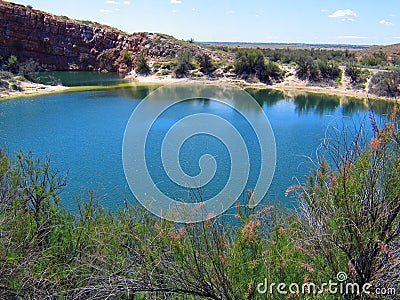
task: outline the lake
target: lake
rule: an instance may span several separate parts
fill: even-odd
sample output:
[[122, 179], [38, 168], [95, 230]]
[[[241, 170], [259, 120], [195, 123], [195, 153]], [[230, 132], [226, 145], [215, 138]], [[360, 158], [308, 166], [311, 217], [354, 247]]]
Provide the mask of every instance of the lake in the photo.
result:
[[[122, 144], [126, 125], [132, 113], [141, 100], [156, 88], [149, 86], [141, 86], [127, 89], [65, 93], [17, 99], [0, 102], [0, 147], [4, 147], [9, 154], [20, 149], [25, 151], [32, 150], [34, 155], [40, 157], [50, 157], [54, 169], [61, 173], [68, 172], [68, 183], [61, 195], [63, 205], [72, 211], [76, 209], [76, 202], [87, 199], [89, 191], [93, 190], [97, 199], [105, 206], [114, 209], [123, 205], [125, 200], [135, 201], [125, 178], [122, 161]], [[280, 92], [271, 90], [251, 90], [250, 92], [260, 105], [268, 118], [275, 136], [277, 155], [276, 171], [272, 183], [263, 203], [279, 203], [285, 206], [295, 206], [294, 199], [285, 197], [286, 188], [303, 180], [312, 165], [309, 158], [315, 158], [315, 151], [321, 143], [328, 128], [334, 125], [345, 127], [350, 131], [364, 120], [368, 121], [368, 110], [364, 101], [317, 94], [303, 94], [290, 98]], [[212, 196], [225, 183], [228, 157], [224, 148], [218, 141], [196, 137], [189, 144], [182, 148], [183, 153], [180, 157], [182, 168], [187, 174], [195, 175], [199, 171], [198, 158], [206, 152], [214, 156], [221, 167], [216, 174], [215, 182], [200, 191], [202, 197]], [[238, 116], [219, 103], [202, 99], [193, 99], [179, 104], [167, 117], [169, 122], [155, 123], [152, 130], [160, 133], [165, 132], [165, 124], [172, 124], [185, 115], [196, 113], [216, 114], [233, 123], [238, 122]], [[148, 161], [152, 162], [151, 174], [164, 192], [178, 199], [184, 198], [189, 192], [169, 182], [163, 171], [157, 147], [161, 141], [156, 139], [149, 144]], [[388, 109], [387, 102], [375, 102], [376, 115], [385, 114]], [[239, 103], [242, 109], [246, 109], [246, 103]], [[251, 173], [247, 188], [251, 188]]]

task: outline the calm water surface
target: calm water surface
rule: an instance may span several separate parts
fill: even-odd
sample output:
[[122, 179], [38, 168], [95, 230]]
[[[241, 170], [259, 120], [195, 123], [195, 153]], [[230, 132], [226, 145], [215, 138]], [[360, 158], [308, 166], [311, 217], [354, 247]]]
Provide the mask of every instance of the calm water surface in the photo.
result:
[[[123, 205], [124, 199], [133, 200], [124, 176], [122, 164], [122, 144], [125, 127], [132, 112], [141, 100], [152, 90], [149, 86], [131, 89], [58, 94], [5, 101], [0, 103], [0, 147], [4, 147], [10, 154], [19, 149], [32, 150], [35, 156], [43, 157], [50, 156], [53, 166], [61, 173], [68, 171], [68, 185], [62, 193], [62, 203], [69, 209], [74, 210], [78, 201], [86, 200], [89, 190], [93, 190], [97, 198], [107, 207], [113, 208]], [[296, 183], [298, 178], [301, 182], [309, 171], [310, 163], [307, 157], [315, 157], [315, 151], [323, 139], [327, 126], [333, 123], [339, 123], [352, 128], [364, 119], [368, 109], [362, 101], [354, 100], [341, 101], [339, 97], [307, 94], [288, 99], [279, 92], [265, 90], [252, 92], [269, 119], [275, 135], [278, 154], [276, 172], [265, 202], [279, 202], [285, 205], [293, 205], [293, 199], [285, 197], [287, 187]], [[206, 152], [215, 155], [220, 162], [214, 186], [208, 186], [203, 196], [212, 195], [226, 181], [228, 156], [222, 144], [211, 139], [206, 141], [197, 137], [182, 148], [183, 153], [181, 157], [182, 167], [187, 173], [195, 175], [198, 171], [198, 158]], [[233, 123], [240, 123], [237, 116], [218, 103], [196, 99], [179, 104], [164, 120], [157, 122], [152, 130], [161, 136], [168, 126], [178, 120], [182, 115], [201, 112], [216, 113]], [[155, 139], [149, 146], [152, 151], [148, 155], [148, 160], [155, 163], [151, 166], [151, 174], [159, 180], [161, 190], [175, 197], [183, 197], [182, 190], [178, 191], [174, 185], [167, 182], [163, 175], [157, 148], [159, 141]], [[379, 103], [376, 107], [381, 113], [386, 112], [386, 104]], [[238, 103], [241, 109], [246, 109], [246, 104]], [[251, 187], [251, 178], [247, 187]]]

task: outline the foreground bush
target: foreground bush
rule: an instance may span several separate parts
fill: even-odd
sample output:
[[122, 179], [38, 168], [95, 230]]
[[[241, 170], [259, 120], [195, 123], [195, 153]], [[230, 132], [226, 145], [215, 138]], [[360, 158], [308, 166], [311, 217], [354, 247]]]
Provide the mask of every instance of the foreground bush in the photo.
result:
[[[371, 116], [374, 132], [374, 136], [367, 145], [363, 142], [361, 130], [350, 144], [343, 143], [345, 138], [340, 137], [336, 143], [328, 142], [325, 149], [326, 153], [320, 158], [317, 169], [309, 176], [306, 184], [295, 188], [300, 190], [297, 195], [300, 200], [301, 214], [300, 220], [301, 232], [304, 236], [303, 246], [311, 253], [316, 254], [317, 259], [311, 254], [310, 259], [314, 261], [313, 265], [320, 273], [325, 273], [332, 278], [341, 271], [349, 274], [348, 282], [357, 283], [360, 287], [367, 283], [372, 285], [371, 291], [377, 288], [396, 288], [400, 286], [399, 272], [400, 268], [400, 154], [400, 138], [398, 130], [398, 124], [395, 120], [396, 114], [396, 109], [392, 114], [389, 122], [379, 128], [375, 119]], [[331, 165], [326, 160], [330, 159]]]
[[48, 298], [93, 299], [112, 297], [120, 299], [184, 299], [260, 299], [256, 287], [266, 279], [278, 282], [283, 279], [293, 280], [302, 284], [304, 278], [312, 278], [312, 272], [300, 263], [304, 255], [292, 242], [289, 217], [282, 218], [269, 207], [257, 211], [237, 202], [235, 217], [223, 217], [197, 224], [178, 225], [158, 219], [137, 207], [127, 206], [114, 213], [109, 212], [96, 203], [92, 196], [78, 207], [78, 213], [73, 215], [66, 212], [59, 204], [60, 199], [58, 195], [65, 182], [65, 178], [51, 171], [48, 162], [41, 163], [30, 155], [18, 153], [15, 162], [1, 152], [0, 163], [0, 298], [11, 299], [41, 299]]

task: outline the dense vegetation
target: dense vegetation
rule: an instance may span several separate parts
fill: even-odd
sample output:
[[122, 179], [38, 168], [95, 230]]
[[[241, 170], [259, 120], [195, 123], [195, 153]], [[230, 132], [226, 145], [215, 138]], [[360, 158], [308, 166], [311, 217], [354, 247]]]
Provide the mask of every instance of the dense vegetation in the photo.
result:
[[379, 96], [389, 97], [393, 98], [398, 99], [400, 95], [400, 67], [390, 71], [382, 71], [378, 72], [375, 76], [373, 76], [371, 80], [370, 91], [372, 93]]
[[200, 70], [203, 74], [210, 75], [215, 71], [215, 67], [211, 58], [207, 53], [201, 53], [196, 56], [196, 59], [199, 64], [200, 68]]
[[331, 81], [335, 81], [340, 83], [342, 76], [342, 71], [337, 64], [333, 61], [319, 60], [315, 62], [310, 58], [306, 58], [299, 61], [296, 68], [296, 75], [299, 79], [313, 81], [311, 82]]
[[192, 60], [192, 55], [190, 51], [186, 50], [183, 50], [178, 53], [177, 58], [177, 64], [174, 70], [174, 73], [176, 77], [183, 77], [188, 75], [189, 71], [193, 69]]
[[32, 81], [36, 80], [36, 78], [35, 74], [38, 69], [38, 63], [31, 59], [21, 62], [18, 59], [15, 55], [11, 55], [4, 59], [1, 55], [0, 58], [0, 70], [4, 72], [4, 71], [9, 72], [15, 75], [20, 75], [24, 77], [28, 80]]
[[[346, 65], [353, 62], [357, 64], [358, 67], [365, 68], [390, 69], [400, 65], [400, 55], [396, 54], [390, 56], [382, 50], [376, 51], [370, 54], [367, 53], [361, 54], [356, 51], [336, 49], [297, 48], [259, 48], [257, 50], [262, 52], [267, 59], [280, 64], [291, 65], [296, 65], [300, 62], [309, 59], [316, 61], [332, 61], [340, 65]], [[244, 50], [239, 48], [221, 47], [210, 47], [217, 50], [221, 50], [226, 52], [237, 53]]]
[[237, 76], [248, 81], [254, 81], [255, 79], [268, 84], [279, 81], [289, 74], [281, 69], [280, 66], [295, 67], [295, 74], [298, 79], [318, 84], [325, 83], [331, 85], [336, 85], [341, 83], [344, 74], [348, 79], [353, 88], [358, 89], [365, 89], [367, 85], [368, 80], [371, 79], [371, 86], [368, 91], [376, 95], [393, 98], [398, 97], [396, 84], [400, 65], [400, 55], [396, 54], [389, 56], [382, 50], [374, 52], [371, 54], [365, 53], [361, 55], [355, 51], [346, 50], [310, 49], [298, 49], [294, 48], [278, 49], [268, 48], [248, 49], [221, 47], [211, 47], [212, 49], [225, 52], [236, 55], [234, 65]]
[[237, 57], [235, 61], [235, 73], [242, 78], [249, 80], [256, 78], [263, 82], [270, 83], [273, 81], [279, 81], [283, 75], [281, 70], [278, 65], [270, 61], [266, 61], [266, 60], [262, 52], [257, 50], [242, 50], [237, 53]]
[[150, 74], [151, 71], [146, 59], [145, 55], [141, 53], [136, 57], [135, 67], [135, 71], [139, 74], [147, 75]]
[[[357, 56], [355, 51], [344, 50], [298, 49], [293, 48], [281, 49], [261, 49], [217, 48], [220, 52], [226, 51], [236, 56], [229, 59], [220, 59], [224, 56], [208, 50], [199, 51], [194, 57], [192, 49], [183, 47], [175, 57], [164, 57], [159, 59], [149, 58], [143, 53], [135, 54], [130, 51], [124, 51], [120, 62], [125, 66], [124, 71], [129, 72], [131, 67], [140, 75], [149, 75], [153, 73], [160, 75], [171, 75], [178, 78], [185, 77], [200, 77], [207, 76], [211, 78], [227, 77], [233, 79], [243, 79], [249, 82], [259, 82], [267, 84], [272, 84], [280, 82], [289, 76], [294, 75], [299, 79], [312, 84], [336, 86], [350, 83], [351, 87], [355, 89], [367, 90], [374, 95], [396, 99], [399, 95], [399, 69], [400, 57], [395, 54], [389, 57], [382, 51]], [[12, 79], [16, 75], [33, 82], [40, 81], [37, 71], [39, 67], [37, 62], [32, 59], [20, 62], [16, 56], [12, 55], [6, 58], [0, 57], [0, 87], [18, 91], [18, 82]], [[104, 55], [116, 55], [114, 50], [106, 51]], [[51, 84], [60, 84], [56, 79], [51, 78]]]
[[353, 62], [352, 62], [347, 65], [345, 72], [346, 76], [350, 77], [350, 82], [353, 86], [357, 87], [361, 87], [364, 88], [371, 73], [367, 70], [359, 67]]
[[[400, 139], [395, 111], [389, 120], [381, 125], [371, 116], [374, 138], [363, 141], [362, 129], [351, 142], [346, 144], [344, 136], [330, 136], [315, 169], [304, 184], [288, 188], [287, 193], [298, 199], [300, 211], [296, 213], [270, 206], [251, 209], [247, 206], [248, 199], [239, 199], [235, 204], [235, 216], [224, 216], [198, 224], [175, 224], [153, 217], [143, 210], [129, 204], [112, 213], [99, 205], [90, 194], [88, 200], [78, 206], [78, 212], [74, 214], [67, 213], [60, 204], [60, 192], [66, 183], [66, 177], [51, 170], [49, 162], [41, 162], [30, 154], [17, 153], [15, 160], [0, 152], [0, 299], [63, 299], [167, 299], [287, 299], [288, 295], [279, 294], [275, 288], [273, 295], [259, 295], [256, 287], [266, 279], [270, 283], [296, 283], [300, 286], [312, 282], [318, 285], [336, 279], [337, 272], [346, 272], [349, 277], [348, 282], [369, 283], [374, 287], [391, 288], [400, 286], [399, 272], [400, 198]], [[339, 299], [344, 296], [324, 294], [309, 295], [319, 299]]]

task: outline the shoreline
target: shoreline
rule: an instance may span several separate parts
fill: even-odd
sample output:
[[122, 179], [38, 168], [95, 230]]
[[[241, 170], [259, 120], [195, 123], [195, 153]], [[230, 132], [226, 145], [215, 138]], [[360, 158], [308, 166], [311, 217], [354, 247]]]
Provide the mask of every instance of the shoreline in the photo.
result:
[[163, 76], [152, 75], [148, 76], [138, 76], [134, 78], [126, 77], [132, 80], [132, 84], [158, 84], [163, 85], [182, 82], [188, 83], [192, 82], [197, 84], [202, 82], [211, 84], [234, 85], [244, 89], [260, 89], [258, 90], [266, 89], [279, 91], [290, 96], [294, 96], [297, 94], [308, 93], [312, 93], [347, 97], [366, 101], [368, 97], [371, 100], [376, 100], [393, 102], [397, 99], [386, 97], [382, 97], [368, 93], [364, 90], [349, 89], [344, 86], [333, 86], [311, 85], [305, 81], [297, 80], [284, 81], [282, 82], [269, 85], [262, 83], [250, 83], [240, 79], [220, 78], [222, 79], [212, 79], [200, 77], [201, 78], [172, 78], [169, 76]]
[[67, 89], [67, 87], [59, 85], [54, 86], [41, 84], [27, 81], [20, 81], [20, 90], [4, 90], [0, 91], [0, 101], [3, 101], [18, 98], [23, 98], [32, 97], [49, 94], [58, 93], [62, 92]]
[[334, 86], [311, 85], [306, 82], [298, 80], [285, 81], [269, 85], [261, 83], [250, 83], [240, 79], [221, 78], [217, 79], [203, 78], [205, 77], [195, 78], [173, 78], [170, 76], [163, 76], [152, 75], [146, 76], [126, 77], [130, 82], [107, 86], [78, 86], [70, 87], [58, 85], [53, 86], [29, 82], [24, 82], [23, 90], [19, 91], [12, 91], [0, 92], [0, 101], [8, 100], [18, 98], [24, 98], [52, 94], [74, 92], [111, 90], [120, 89], [127, 89], [142, 86], [160, 86], [182, 82], [183, 83], [202, 83], [228, 85], [234, 85], [244, 89], [267, 89], [279, 91], [290, 97], [303, 93], [313, 93], [354, 98], [365, 101], [366, 99], [395, 102], [396, 99], [385, 97], [381, 97], [367, 93], [366, 91], [360, 90], [349, 89], [342, 85]]

